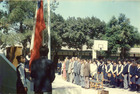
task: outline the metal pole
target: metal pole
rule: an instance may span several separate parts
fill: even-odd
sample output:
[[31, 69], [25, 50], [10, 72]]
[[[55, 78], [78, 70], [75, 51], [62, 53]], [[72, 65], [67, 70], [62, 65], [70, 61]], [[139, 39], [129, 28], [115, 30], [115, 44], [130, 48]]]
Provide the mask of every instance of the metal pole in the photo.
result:
[[51, 59], [51, 42], [50, 29], [50, 23], [51, 25], [50, 18], [50, 0], [47, 0], [48, 4], [47, 3], [48, 7], [48, 49], [49, 47], [48, 59]]

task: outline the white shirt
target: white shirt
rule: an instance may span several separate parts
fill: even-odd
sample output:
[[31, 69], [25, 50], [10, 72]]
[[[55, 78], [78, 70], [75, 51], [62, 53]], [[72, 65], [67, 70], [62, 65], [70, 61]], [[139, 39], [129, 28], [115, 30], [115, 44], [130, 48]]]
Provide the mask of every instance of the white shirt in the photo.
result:
[[[120, 74], [123, 72], [123, 65], [121, 63], [119, 66], [118, 64], [117, 73]], [[118, 72], [118, 69], [120, 66], [121, 68], [120, 72]]]
[[133, 64], [129, 64], [128, 67], [128, 72], [130, 72], [130, 66]]
[[108, 73], [112, 71], [113, 67], [113, 65], [111, 63], [107, 65], [107, 67], [110, 66], [110, 69], [107, 70]]
[[97, 72], [97, 65], [95, 64], [90, 64], [90, 72], [91, 76], [94, 76]]

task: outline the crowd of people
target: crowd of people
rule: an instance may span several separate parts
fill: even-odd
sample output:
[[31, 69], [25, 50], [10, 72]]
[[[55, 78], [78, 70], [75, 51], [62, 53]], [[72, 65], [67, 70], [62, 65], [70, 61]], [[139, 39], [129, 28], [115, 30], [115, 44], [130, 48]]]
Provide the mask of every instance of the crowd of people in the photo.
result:
[[59, 76], [62, 72], [62, 76], [66, 81], [79, 85], [84, 88], [90, 88], [89, 82], [91, 78], [97, 80], [98, 77], [98, 80], [102, 80], [105, 86], [111, 87], [112, 88], [116, 88], [116, 87], [130, 90], [131, 91], [136, 91], [140, 93], [140, 62], [139, 62], [135, 60], [127, 60], [129, 59], [121, 60], [89, 60], [81, 59], [76, 57], [72, 57], [71, 59], [66, 58], [64, 61], [59, 61], [57, 68]]

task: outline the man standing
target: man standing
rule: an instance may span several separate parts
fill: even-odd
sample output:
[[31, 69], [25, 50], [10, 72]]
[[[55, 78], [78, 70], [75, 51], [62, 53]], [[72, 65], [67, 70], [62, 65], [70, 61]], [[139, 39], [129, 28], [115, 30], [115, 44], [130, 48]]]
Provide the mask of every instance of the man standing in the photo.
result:
[[89, 87], [89, 82], [90, 70], [90, 65], [88, 61], [84, 60], [85, 64], [84, 72], [85, 74], [84, 73], [85, 79], [85, 88], [88, 89]]
[[46, 46], [42, 46], [40, 49], [40, 58], [32, 62], [31, 69], [31, 76], [33, 79], [34, 84], [34, 88], [35, 94], [43, 94], [43, 92], [47, 92], [47, 94], [52, 94], [52, 82], [54, 81], [55, 77], [55, 66], [54, 61], [53, 63], [50, 59], [49, 61], [46, 56], [47, 56], [48, 52], [48, 48]]
[[136, 78], [137, 68], [136, 64], [133, 60], [131, 67], [130, 65], [130, 76], [129, 74], [130, 80], [130, 91], [135, 91], [136, 89], [136, 80], [135, 76]]
[[123, 60], [124, 67], [122, 75], [124, 78], [123, 85], [124, 83], [124, 89], [128, 89], [128, 68], [129, 64], [128, 66], [126, 59], [124, 62]]
[[66, 58], [66, 80], [69, 81], [69, 75], [68, 71], [69, 65], [69, 60], [67, 56]]

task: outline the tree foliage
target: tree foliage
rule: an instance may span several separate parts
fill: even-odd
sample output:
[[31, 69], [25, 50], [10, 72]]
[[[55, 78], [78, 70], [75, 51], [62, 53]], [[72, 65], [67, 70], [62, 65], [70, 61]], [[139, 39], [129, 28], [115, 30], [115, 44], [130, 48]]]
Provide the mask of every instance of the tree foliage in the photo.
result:
[[109, 45], [109, 52], [108, 50], [107, 54], [115, 53], [119, 52], [117, 51], [120, 50], [120, 54], [121, 58], [125, 58], [128, 54], [129, 49], [135, 45], [136, 44], [137, 44], [140, 38], [138, 35], [139, 35], [139, 34], [136, 28], [130, 24], [130, 20], [127, 18], [126, 18], [124, 14], [120, 14], [120, 16], [119, 16], [117, 20], [117, 18], [113, 16], [112, 18], [107, 25], [106, 33], [105, 34], [104, 39], [108, 40], [109, 42], [108, 41]]
[[[98, 39], [96, 40], [103, 39], [108, 40], [109, 46], [108, 50], [105, 54], [109, 55], [113, 53], [117, 53], [119, 48], [120, 52], [120, 54], [122, 58], [126, 58], [124, 57], [127, 56], [129, 49], [132, 47], [140, 44], [140, 33], [138, 33], [138, 31], [135, 27], [131, 25], [130, 21], [124, 14], [120, 14], [120, 15], [117, 19], [114, 15], [108, 23], [106, 23], [97, 18], [93, 16], [93, 17], [80, 18], [70, 17], [68, 19], [64, 19], [61, 15], [54, 13], [57, 8], [59, 4], [56, 0], [54, 0], [51, 4], [51, 43], [52, 51], [56, 52], [60, 50], [62, 46], [67, 46], [70, 48], [74, 48], [78, 50], [82, 50], [82, 45], [87, 45], [87, 48], [91, 48], [93, 45], [93, 40]], [[30, 40], [31, 34], [33, 30], [35, 19], [34, 20], [36, 6], [37, 2], [35, 1], [27, 1], [29, 2], [22, 0], [16, 1], [6, 0], [4, 6], [7, 10], [6, 12], [1, 10], [0, 11], [0, 31], [2, 31], [5, 33], [0, 33], [1, 39], [0, 43], [5, 43], [13, 45], [14, 44], [18, 42], [22, 42], [24, 46], [26, 46], [26, 42]], [[47, 5], [45, 5], [44, 8], [44, 16], [46, 24], [47, 24]], [[48, 36], [47, 35], [47, 27], [44, 31], [44, 35]], [[48, 40], [46, 36], [45, 42], [49, 41]], [[11, 34], [11, 31], [15, 31], [14, 33], [12, 32]], [[18, 38], [14, 37], [18, 35]]]

